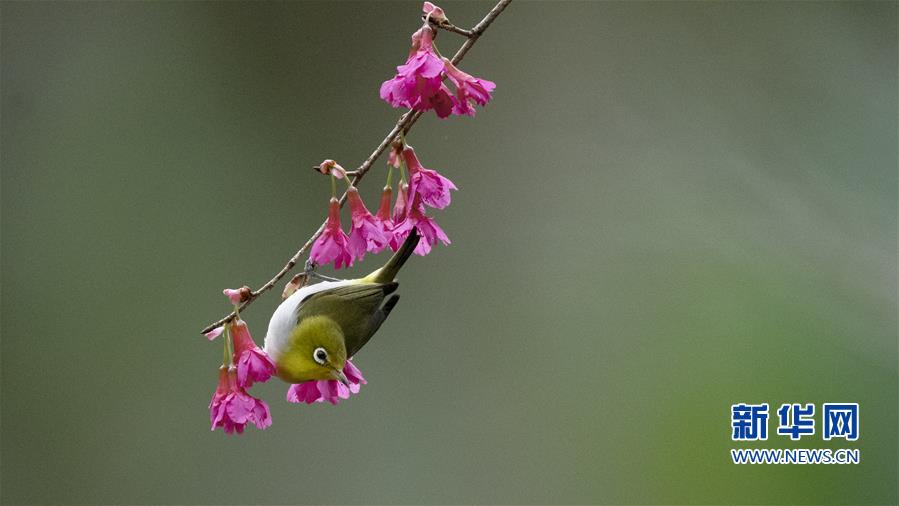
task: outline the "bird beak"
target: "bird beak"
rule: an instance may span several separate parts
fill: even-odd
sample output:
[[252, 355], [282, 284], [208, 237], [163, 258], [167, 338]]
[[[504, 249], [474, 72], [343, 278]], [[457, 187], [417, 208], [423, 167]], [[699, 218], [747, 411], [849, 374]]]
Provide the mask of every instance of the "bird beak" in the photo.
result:
[[348, 387], [350, 386], [349, 382], [347, 378], [343, 372], [335, 370], [335, 373], [337, 377], [336, 379], [342, 383], [344, 385]]

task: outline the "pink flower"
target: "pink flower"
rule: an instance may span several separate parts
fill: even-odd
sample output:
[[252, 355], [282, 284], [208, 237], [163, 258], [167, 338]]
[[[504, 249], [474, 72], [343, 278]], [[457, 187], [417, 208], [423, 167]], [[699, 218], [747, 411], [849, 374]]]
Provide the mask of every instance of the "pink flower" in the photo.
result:
[[264, 429], [271, 425], [272, 421], [269, 409], [266, 403], [249, 395], [245, 390], [237, 385], [235, 369], [222, 367], [219, 374], [219, 384], [209, 405], [211, 425], [211, 431], [221, 426], [227, 434], [242, 433], [247, 423], [253, 423], [258, 429]]
[[291, 385], [287, 393], [287, 401], [293, 403], [304, 403], [309, 404], [326, 401], [336, 405], [342, 399], [348, 399], [351, 394], [357, 394], [360, 390], [360, 385], [367, 383], [358, 368], [356, 368], [348, 358], [342, 371], [348, 380], [349, 387], [336, 380], [317, 380]]
[[433, 245], [439, 240], [445, 245], [451, 244], [449, 238], [434, 219], [424, 214], [424, 207], [421, 202], [421, 194], [416, 194], [410, 206], [408, 206], [408, 213], [405, 220], [394, 228], [395, 236], [395, 240], [400, 242], [406, 238], [413, 228], [417, 229], [421, 237], [414, 251], [415, 254], [422, 256], [427, 255], [430, 251]]
[[252, 293], [251, 289], [247, 286], [244, 286], [238, 289], [231, 289], [227, 288], [223, 290], [223, 294], [235, 305], [239, 305], [243, 302], [249, 299]]
[[211, 341], [218, 337], [224, 330], [224, 326], [220, 326], [220, 327], [215, 328], [204, 334], [207, 338]]
[[[397, 73], [395, 77], [383, 83], [380, 89], [380, 97], [395, 107], [403, 107], [421, 110], [428, 110], [435, 107], [432, 98], [442, 92], [441, 88], [446, 88], [442, 84], [444, 62], [437, 54], [433, 47], [433, 31], [429, 26], [424, 26], [412, 35], [412, 50], [405, 64], [397, 67]], [[441, 106], [438, 112], [445, 111], [445, 106]], [[444, 99], [437, 98], [438, 104]]]
[[337, 198], [331, 198], [329, 206], [329, 215], [324, 229], [322, 233], [313, 245], [310, 254], [310, 260], [317, 265], [323, 265], [335, 261], [335, 269], [339, 269], [344, 266], [350, 267], [353, 263], [353, 257], [348, 248], [348, 237], [341, 228], [340, 213], [340, 206]]
[[434, 94], [429, 97], [426, 107], [421, 109], [424, 110], [434, 109], [438, 117], [442, 119], [449, 117], [455, 110], [455, 103], [451, 91], [446, 85], [441, 82], [440, 86]]
[[444, 23], [449, 21], [444, 12], [443, 9], [428, 1], [423, 2], [422, 12], [424, 17], [428, 20], [439, 24]]
[[314, 168], [323, 174], [327, 175], [329, 174], [334, 176], [338, 179], [343, 179], [346, 175], [346, 170], [336, 162], [330, 159], [326, 159], [319, 165]]
[[389, 238], [389, 245], [392, 251], [397, 251], [401, 245], [405, 236], [397, 236], [397, 226], [403, 222], [406, 218], [407, 198], [410, 186], [406, 183], [401, 183], [398, 189], [397, 196], [393, 211], [392, 219], [391, 234]]
[[375, 217], [381, 228], [381, 230], [392, 250], [396, 251], [392, 244], [394, 243], [393, 239], [394, 231], [393, 233], [394, 224], [391, 212], [392, 188], [388, 186], [385, 186], [382, 192], [379, 208]]
[[243, 388], [250, 388], [254, 382], [264, 383], [276, 373], [276, 366], [266, 353], [258, 347], [251, 336], [246, 323], [242, 320], [238, 319], [231, 324], [231, 329], [234, 341], [234, 354], [237, 370], [237, 384]]
[[497, 87], [492, 81], [476, 78], [462, 71], [453, 65], [450, 60], [444, 59], [446, 75], [453, 83], [456, 88], [456, 95], [454, 103], [453, 112], [458, 115], [463, 115], [475, 116], [475, 110], [469, 101], [473, 101], [482, 106], [486, 105], [490, 101], [491, 97], [490, 93]]
[[241, 300], [240, 289], [224, 289], [223, 294], [230, 299], [232, 303], [236, 305], [240, 304]]
[[[453, 114], [475, 116], [475, 111], [471, 102], [483, 105], [487, 104], [496, 85], [490, 81], [474, 77], [460, 70], [449, 60], [440, 56], [433, 45], [434, 31], [427, 24], [413, 34], [410, 53], [405, 64], [397, 67], [397, 74], [391, 79], [384, 82], [380, 89], [380, 97], [395, 107], [403, 107], [423, 111], [434, 109], [439, 118], [445, 118]], [[424, 17], [430, 21], [440, 24], [448, 22], [442, 10], [427, 1], [423, 7]], [[455, 95], [443, 81], [448, 77], [456, 89]]]
[[395, 202], [392, 216], [394, 223], [398, 223], [404, 219], [406, 214], [406, 208], [409, 185], [406, 183], [400, 183], [398, 188], [397, 197]]
[[366, 252], [378, 253], [388, 245], [388, 238], [382, 230], [381, 225], [369, 211], [366, 207], [355, 187], [350, 187], [347, 191], [348, 201], [351, 207], [352, 223], [348, 241], [348, 248], [354, 259], [363, 260]]
[[378, 211], [377, 210], [376, 218], [381, 224], [383, 232], [387, 233], [392, 227], [393, 223], [391, 217], [391, 211], [390, 207], [392, 198], [392, 188], [386, 185], [383, 189]]
[[418, 159], [413, 148], [408, 146], [402, 151], [410, 173], [410, 186], [412, 194], [411, 198], [417, 195], [421, 195], [421, 202], [433, 208], [442, 209], [449, 205], [451, 200], [450, 190], [457, 190], [456, 186], [448, 179], [444, 177], [434, 170], [424, 168]]
[[345, 364], [343, 371], [347, 379], [350, 384], [349, 388], [353, 394], [359, 393], [360, 384], [367, 384], [367, 382], [362, 375], [361, 371], [348, 359]]

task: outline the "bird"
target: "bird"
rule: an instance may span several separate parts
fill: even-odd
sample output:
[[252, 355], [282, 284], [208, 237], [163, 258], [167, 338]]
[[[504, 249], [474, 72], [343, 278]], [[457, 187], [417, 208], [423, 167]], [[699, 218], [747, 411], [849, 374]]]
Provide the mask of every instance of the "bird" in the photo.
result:
[[264, 351], [275, 363], [278, 377], [286, 382], [295, 384], [316, 380], [336, 380], [348, 386], [348, 381], [343, 371], [346, 361], [366, 345], [394, 309], [399, 299], [396, 275], [414, 251], [419, 239], [417, 232], [414, 228], [400, 247], [384, 265], [364, 277], [356, 279], [324, 281], [300, 288], [281, 303], [272, 315], [264, 342]]

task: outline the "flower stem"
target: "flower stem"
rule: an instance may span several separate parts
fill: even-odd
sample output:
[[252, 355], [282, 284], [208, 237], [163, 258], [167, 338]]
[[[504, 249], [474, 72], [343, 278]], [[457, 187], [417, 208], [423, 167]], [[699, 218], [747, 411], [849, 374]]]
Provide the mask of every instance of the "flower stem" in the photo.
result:
[[231, 351], [231, 344], [230, 325], [226, 323], [225, 328], [224, 351], [223, 366], [233, 366], [233, 354]]
[[406, 171], [407, 169], [405, 160], [402, 158], [400, 158], [400, 168], [399, 166], [400, 174], [400, 182], [405, 184], [406, 180]]
[[[434, 51], [437, 55], [439, 58], [444, 59], [443, 55], [440, 52], [436, 44], [436, 41], [432, 39], [431, 45]], [[437, 34], [436, 30], [432, 29], [431, 29], [434, 33], [434, 38], [436, 38], [436, 34]]]
[[336, 198], [337, 194], [336, 180], [335, 176], [331, 173], [331, 180], [332, 198]]

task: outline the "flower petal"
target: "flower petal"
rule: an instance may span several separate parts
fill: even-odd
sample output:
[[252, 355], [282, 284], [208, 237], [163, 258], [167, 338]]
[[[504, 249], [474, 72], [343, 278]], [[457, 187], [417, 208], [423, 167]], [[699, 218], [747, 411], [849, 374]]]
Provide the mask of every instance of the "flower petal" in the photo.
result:
[[221, 335], [224, 330], [224, 326], [220, 326], [220, 327], [215, 328], [204, 334], [207, 338], [207, 339], [211, 341], [218, 337], [220, 335]]

